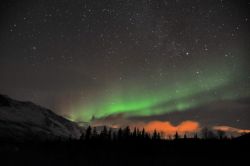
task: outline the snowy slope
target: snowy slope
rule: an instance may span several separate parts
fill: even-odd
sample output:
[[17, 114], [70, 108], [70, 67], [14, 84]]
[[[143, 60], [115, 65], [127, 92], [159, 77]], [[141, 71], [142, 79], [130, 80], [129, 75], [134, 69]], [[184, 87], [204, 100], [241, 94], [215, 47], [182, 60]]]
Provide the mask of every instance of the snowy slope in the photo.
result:
[[51, 111], [47, 109], [34, 104], [30, 102], [23, 102], [15, 100], [3, 95], [0, 95], [0, 138], [23, 139], [44, 139], [65, 138], [79, 138], [81, 134], [81, 130], [77, 124], [57, 115]]

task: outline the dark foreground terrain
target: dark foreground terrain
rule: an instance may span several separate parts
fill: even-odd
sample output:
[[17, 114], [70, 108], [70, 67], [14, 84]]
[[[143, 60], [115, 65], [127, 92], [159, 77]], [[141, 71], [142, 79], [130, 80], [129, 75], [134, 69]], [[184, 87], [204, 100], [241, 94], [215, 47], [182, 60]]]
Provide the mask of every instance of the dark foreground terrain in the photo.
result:
[[23, 165], [46, 166], [58, 165], [62, 166], [67, 165], [75, 165], [92, 166], [101, 165], [106, 166], [145, 165], [155, 166], [164, 165], [219, 165], [223, 166], [229, 165], [233, 165], [237, 166], [242, 165], [248, 165], [250, 143], [249, 139], [243, 140], [191, 140], [185, 139], [187, 140], [162, 141], [164, 140], [138, 141], [71, 141], [64, 141], [44, 142], [8, 143], [5, 141], [1, 141], [0, 150], [1, 161], [2, 165]]
[[216, 132], [221, 134], [219, 135], [210, 134], [213, 132], [205, 128], [201, 134], [206, 139], [199, 139], [195, 135], [192, 139], [185, 137], [181, 140], [177, 132], [174, 140], [170, 141], [162, 140], [160, 134], [156, 131], [151, 135], [143, 130], [141, 131], [135, 128], [132, 132], [129, 127], [122, 129], [115, 130], [104, 126], [99, 129], [90, 126], [84, 130], [75, 123], [57, 115], [52, 111], [32, 103], [19, 101], [15, 100], [0, 94], [0, 166], [16, 165], [19, 166], [23, 165], [42, 166], [60, 166], [71, 165], [94, 166], [134, 166], [132, 165], [147, 166], [176, 165], [218, 165], [223, 166], [232, 165], [237, 166], [244, 165], [248, 165], [250, 144], [250, 136], [249, 134], [233, 139], [225, 139], [223, 132]]

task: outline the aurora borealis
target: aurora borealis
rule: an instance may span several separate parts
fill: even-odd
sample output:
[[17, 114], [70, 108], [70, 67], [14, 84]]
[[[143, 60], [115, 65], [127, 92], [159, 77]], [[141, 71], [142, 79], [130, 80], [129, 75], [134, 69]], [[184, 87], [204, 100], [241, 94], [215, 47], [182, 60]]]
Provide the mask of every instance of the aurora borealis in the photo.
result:
[[16, 0], [1, 2], [0, 51], [0, 92], [21, 100], [29, 100], [49, 108], [57, 113], [74, 121], [103, 125], [110, 124], [116, 126], [142, 124], [147, 128], [151, 128], [151, 124], [165, 126], [163, 131], [173, 131], [179, 128], [185, 128], [184, 124], [191, 124], [193, 130], [206, 125], [214, 127], [223, 126], [227, 129], [231, 128], [250, 129], [249, 116], [250, 81], [249, 68], [250, 37], [249, 32], [249, 9], [250, 3], [246, 1], [220, 0], [211, 0], [207, 1], [195, 0], [186, 1], [182, 0], [66, 0], [37, 1], [25, 0], [21, 2]]
[[[238, 79], [232, 71], [230, 71], [229, 67], [220, 66], [219, 69], [214, 68], [212, 69], [208, 69], [207, 74], [196, 73], [195, 70], [189, 69], [180, 73], [176, 80], [160, 80], [161, 85], [150, 87], [154, 83], [145, 81], [147, 83], [136, 85], [131, 85], [128, 87], [124, 86], [117, 88], [111, 87], [111, 91], [110, 95], [106, 95], [99, 99], [92, 101], [94, 102], [89, 104], [84, 103], [72, 108], [76, 111], [71, 116], [72, 119], [82, 119], [88, 121], [94, 116], [96, 118], [100, 118], [114, 114], [124, 113], [128, 116], [147, 116], [170, 112], [173, 111], [181, 111], [199, 106], [216, 100], [235, 99], [247, 96], [249, 92], [242, 92], [239, 94], [239, 89], [227, 89]], [[223, 70], [218, 72], [217, 70]], [[135, 83], [137, 80], [134, 80]]]

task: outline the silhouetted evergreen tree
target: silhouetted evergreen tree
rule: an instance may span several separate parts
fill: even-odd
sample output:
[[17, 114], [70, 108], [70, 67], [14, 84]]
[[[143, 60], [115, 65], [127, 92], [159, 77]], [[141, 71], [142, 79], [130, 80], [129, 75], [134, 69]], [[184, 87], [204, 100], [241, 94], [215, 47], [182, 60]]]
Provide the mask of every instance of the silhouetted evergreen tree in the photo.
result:
[[101, 132], [100, 136], [102, 140], [107, 140], [108, 138], [108, 131], [106, 126], [104, 126], [102, 131]]
[[145, 129], [143, 127], [141, 134], [141, 138], [144, 139], [145, 137]]
[[92, 139], [97, 139], [98, 137], [98, 135], [96, 127], [94, 127], [93, 130], [92, 135]]
[[142, 138], [141, 137], [141, 132], [137, 127], [136, 132], [136, 139]]
[[204, 139], [208, 139], [208, 129], [209, 128], [205, 127], [201, 130], [201, 137]]
[[85, 138], [85, 134], [83, 132], [80, 137], [80, 140], [84, 140]]
[[107, 139], [110, 140], [112, 140], [112, 131], [111, 127], [108, 131]]
[[152, 138], [153, 140], [157, 140], [158, 138], [158, 134], [156, 130], [156, 128], [153, 133]]
[[130, 129], [128, 125], [124, 130], [123, 133], [123, 138], [125, 139], [129, 139], [130, 135]]
[[121, 128], [119, 128], [117, 135], [117, 139], [120, 140], [121, 140], [123, 136], [123, 132]]
[[160, 140], [161, 139], [161, 135], [160, 132], [157, 132], [157, 139]]
[[86, 131], [85, 138], [85, 140], [90, 140], [90, 139], [92, 136], [92, 129], [89, 125]]
[[113, 140], [117, 140], [117, 132], [113, 132], [112, 135]]
[[187, 137], [186, 133], [185, 133], [183, 138], [186, 139], [187, 139]]
[[177, 140], [180, 138], [178, 132], [176, 132], [174, 136], [174, 139]]
[[137, 128], [135, 127], [132, 134], [133, 138], [136, 138], [137, 136]]

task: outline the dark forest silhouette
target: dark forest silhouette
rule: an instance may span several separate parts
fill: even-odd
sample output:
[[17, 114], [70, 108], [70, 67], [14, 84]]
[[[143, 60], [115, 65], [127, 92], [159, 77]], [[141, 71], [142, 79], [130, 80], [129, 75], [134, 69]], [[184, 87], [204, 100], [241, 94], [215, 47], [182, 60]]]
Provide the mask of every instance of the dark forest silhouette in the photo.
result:
[[113, 129], [109, 128], [109, 129], [105, 126], [104, 125], [103, 129], [99, 132], [98, 133], [96, 127], [87, 126], [86, 132], [85, 132], [81, 135], [80, 140], [97, 140], [95, 141], [102, 140], [114, 141], [125, 140], [160, 140], [161, 138], [161, 134], [155, 130], [154, 130], [153, 134], [151, 134], [145, 131], [144, 129], [140, 130], [138, 128], [134, 128], [131, 132], [131, 130], [128, 126], [122, 129], [122, 128], [117, 129], [119, 130], [114, 131]]
[[207, 128], [202, 129], [198, 138], [198, 133], [194, 133], [191, 137], [186, 134], [180, 135], [177, 131], [171, 139], [165, 139], [161, 138], [161, 134], [156, 130], [151, 133], [147, 133], [144, 129], [140, 130], [136, 128], [132, 129], [132, 130], [128, 127], [113, 130], [104, 126], [101, 130], [97, 131], [97, 128], [88, 126], [80, 139], [59, 139], [52, 141], [36, 141], [38, 140], [20, 142], [0, 141], [0, 155], [3, 163], [8, 163], [4, 165], [36, 165], [40, 166], [49, 165], [58, 165], [62, 166], [67, 165], [78, 165], [97, 166], [101, 165], [118, 166], [123, 166], [144, 165], [148, 166], [171, 165], [186, 165], [190, 164], [195, 165], [223, 165], [242, 165], [247, 157], [250, 143], [249, 134], [236, 138], [227, 138], [224, 132], [218, 131], [212, 131]]
[[[199, 133], [200, 137], [198, 137], [198, 133], [194, 133], [187, 135], [187, 133], [186, 133], [182, 135], [177, 132], [172, 136], [167, 137], [162, 135], [165, 135], [155, 129], [152, 133], [146, 132], [144, 128], [140, 130], [140, 129], [135, 127], [131, 130], [129, 126], [128, 126], [124, 128], [120, 128], [115, 130], [111, 128], [105, 127], [104, 125], [102, 130], [98, 132], [96, 127], [94, 127], [88, 126], [85, 131], [86, 132], [83, 132], [80, 138], [81, 141], [118, 141], [125, 140], [129, 141], [138, 140], [142, 140], [146, 141], [153, 140], [168, 140], [189, 139], [216, 139], [220, 140], [229, 139], [225, 132], [221, 130], [210, 130], [206, 127], [202, 129]], [[232, 136], [229, 138], [233, 138]]]

